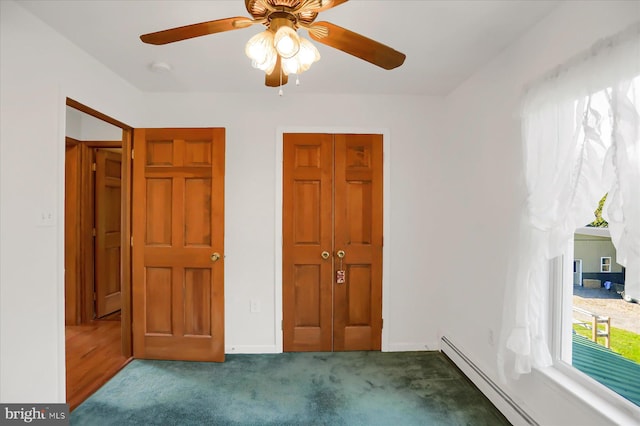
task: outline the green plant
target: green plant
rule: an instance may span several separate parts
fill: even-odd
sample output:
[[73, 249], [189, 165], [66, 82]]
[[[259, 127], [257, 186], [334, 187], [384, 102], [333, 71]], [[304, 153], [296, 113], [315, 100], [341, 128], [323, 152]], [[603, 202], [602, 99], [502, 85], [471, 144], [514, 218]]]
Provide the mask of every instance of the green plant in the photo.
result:
[[602, 214], [603, 207], [606, 200], [608, 194], [605, 194], [600, 200], [597, 208], [594, 212], [596, 219], [592, 222], [585, 226], [592, 227], [608, 227], [608, 222], [603, 219]]

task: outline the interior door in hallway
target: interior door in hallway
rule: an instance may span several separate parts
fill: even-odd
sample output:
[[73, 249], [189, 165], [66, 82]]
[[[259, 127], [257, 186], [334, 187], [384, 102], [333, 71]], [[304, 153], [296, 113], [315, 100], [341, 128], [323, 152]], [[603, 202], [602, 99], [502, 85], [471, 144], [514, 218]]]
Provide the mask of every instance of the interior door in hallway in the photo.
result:
[[225, 132], [219, 129], [135, 129], [134, 134], [133, 243], [133, 325], [134, 357], [160, 359], [206, 361], [224, 361], [224, 176]]
[[[382, 172], [382, 135], [362, 134], [284, 134], [283, 145], [283, 337], [285, 351], [321, 351], [380, 350], [382, 322], [382, 224], [383, 201]], [[345, 271], [344, 282], [338, 277], [338, 271]]]
[[121, 153], [96, 148], [95, 155], [95, 273], [94, 281], [95, 291], [95, 307], [96, 317], [101, 318], [121, 309], [121, 261], [120, 257], [121, 241], [121, 171], [122, 157]]

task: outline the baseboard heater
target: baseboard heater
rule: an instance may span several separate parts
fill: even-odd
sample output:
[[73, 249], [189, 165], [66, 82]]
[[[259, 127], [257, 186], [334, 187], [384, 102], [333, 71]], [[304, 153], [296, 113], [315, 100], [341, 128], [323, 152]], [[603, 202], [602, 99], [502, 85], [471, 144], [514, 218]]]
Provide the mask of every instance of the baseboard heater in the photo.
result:
[[[468, 357], [445, 336], [441, 337], [442, 345], [442, 352], [449, 357], [453, 362], [453, 358], [449, 355], [454, 355], [467, 365], [477, 374], [478, 378], [484, 381], [495, 393], [499, 397], [519, 415], [520, 415], [527, 424], [534, 426], [539, 426], [539, 424], [521, 407], [488, 376]], [[473, 383], [473, 379], [469, 378]]]

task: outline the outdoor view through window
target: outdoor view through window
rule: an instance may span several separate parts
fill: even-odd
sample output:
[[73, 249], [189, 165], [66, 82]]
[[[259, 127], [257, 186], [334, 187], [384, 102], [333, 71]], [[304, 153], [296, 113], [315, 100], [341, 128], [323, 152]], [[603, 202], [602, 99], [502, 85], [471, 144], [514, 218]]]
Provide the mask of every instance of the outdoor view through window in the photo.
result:
[[640, 387], [633, 377], [640, 377], [640, 305], [633, 295], [625, 293], [625, 268], [616, 263], [616, 250], [611, 240], [607, 222], [601, 217], [601, 211], [606, 198], [606, 194], [597, 207], [595, 220], [586, 226], [576, 230], [574, 237], [573, 286], [572, 307], [572, 352], [571, 363], [576, 368], [637, 405], [640, 405]]

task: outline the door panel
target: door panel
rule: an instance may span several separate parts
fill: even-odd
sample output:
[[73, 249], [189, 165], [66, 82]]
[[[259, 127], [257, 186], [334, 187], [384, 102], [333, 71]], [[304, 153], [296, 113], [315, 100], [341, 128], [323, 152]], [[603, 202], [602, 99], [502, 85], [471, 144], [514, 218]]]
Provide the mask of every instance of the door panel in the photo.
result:
[[[284, 134], [283, 144], [283, 332], [284, 351], [381, 350], [382, 301], [382, 135]], [[336, 271], [341, 268], [346, 271], [346, 283], [336, 284]], [[344, 250], [346, 254], [342, 261], [335, 255], [340, 250]], [[322, 259], [323, 250], [329, 254], [328, 259]]]
[[284, 138], [284, 193], [289, 195], [285, 196], [283, 202], [283, 304], [289, 308], [283, 312], [284, 351], [330, 351], [332, 346], [332, 267], [330, 259], [323, 259], [321, 255], [323, 251], [331, 252], [333, 235], [332, 224], [332, 135], [308, 135], [286, 134]]
[[342, 261], [346, 274], [346, 284], [336, 284], [334, 300], [334, 350], [381, 350], [382, 304], [382, 163], [382, 135], [335, 135], [335, 176], [334, 180], [335, 194], [334, 199], [335, 249], [344, 251], [345, 255]]
[[[143, 129], [135, 131], [134, 198], [137, 202], [134, 208], [134, 271], [133, 294], [134, 318], [134, 356], [140, 358], [207, 361], [224, 361], [224, 245], [224, 129]], [[219, 260], [211, 260], [214, 253], [220, 253]]]
[[100, 318], [117, 311], [121, 309], [121, 169], [122, 157], [121, 153], [96, 148], [95, 157], [96, 172], [95, 189], [95, 275], [94, 280], [96, 300], [96, 316]]

